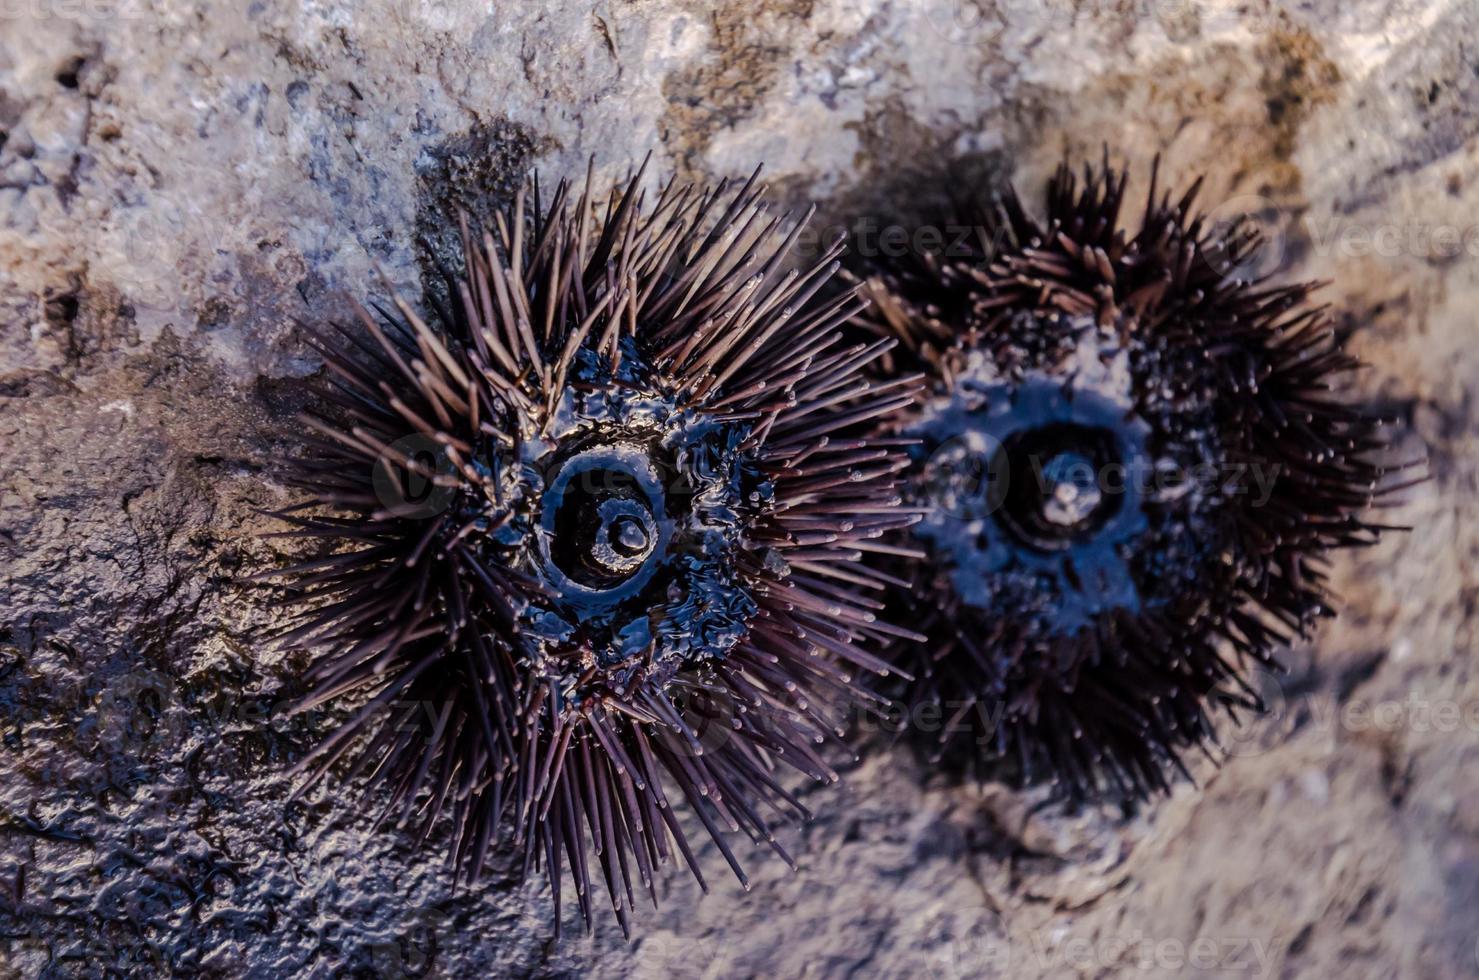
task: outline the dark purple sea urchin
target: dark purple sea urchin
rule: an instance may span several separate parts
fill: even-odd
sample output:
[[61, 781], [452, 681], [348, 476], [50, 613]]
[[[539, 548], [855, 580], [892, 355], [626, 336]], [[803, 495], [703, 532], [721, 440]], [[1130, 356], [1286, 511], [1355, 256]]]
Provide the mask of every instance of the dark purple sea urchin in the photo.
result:
[[332, 551], [284, 571], [300, 618], [286, 640], [313, 651], [309, 705], [352, 695], [358, 711], [301, 765], [316, 782], [343, 756], [389, 795], [385, 814], [427, 835], [450, 812], [450, 859], [465, 878], [476, 879], [496, 843], [510, 838], [551, 881], [557, 907], [564, 868], [569, 867], [587, 926], [592, 920], [591, 878], [603, 877], [620, 924], [628, 929], [635, 874], [656, 901], [653, 870], [678, 855], [704, 881], [671, 804], [687, 802], [742, 881], [746, 879], [722, 832], [739, 829], [782, 854], [761, 809], [805, 812], [775, 777], [779, 762], [817, 779], [835, 779], [817, 744], [838, 734], [836, 709], [869, 696], [855, 675], [887, 668], [859, 644], [907, 634], [875, 620], [885, 579], [856, 560], [910, 520], [899, 507], [894, 450], [838, 435], [898, 410], [915, 398], [914, 379], [870, 384], [860, 372], [890, 344], [842, 345], [838, 326], [861, 305], [852, 295], [810, 304], [836, 268], [836, 250], [801, 270], [786, 271], [785, 216], [767, 216], [755, 181], [703, 191], [670, 184], [644, 209], [638, 177], [595, 218], [589, 188], [573, 205], [563, 184], [546, 209], [536, 186], [480, 233], [463, 228], [464, 275], [443, 272], [448, 297], [429, 325], [402, 299], [353, 326], [310, 338], [329, 371], [326, 412], [307, 416], [309, 452], [290, 476], [311, 498], [281, 515]]
[[946, 254], [925, 254], [873, 268], [866, 290], [876, 303], [860, 323], [904, 343], [895, 361], [933, 376], [932, 394], [917, 408], [891, 418], [887, 430], [920, 439], [905, 499], [927, 512], [913, 531], [913, 591], [894, 597], [929, 643], [901, 645], [898, 663], [916, 676], [911, 700], [941, 708], [937, 754], [1018, 782], [1057, 782], [1069, 798], [1135, 798], [1165, 788], [1185, 749], [1212, 743], [1208, 705], [1260, 707], [1244, 676], [1249, 663], [1273, 664], [1274, 651], [1331, 612], [1322, 559], [1331, 549], [1371, 544], [1383, 528], [1360, 515], [1394, 487], [1381, 420], [1340, 400], [1334, 382], [1359, 363], [1341, 348], [1326, 312], [1307, 303], [1312, 284], [1278, 286], [1234, 277], [1260, 244], [1250, 228], [1218, 232], [1191, 211], [1196, 187], [1176, 201], [1157, 194], [1153, 172], [1144, 219], [1129, 235], [1119, 225], [1126, 179], [1106, 166], [1078, 183], [1065, 166], [1048, 185], [1046, 219], [1034, 220], [1010, 193]]

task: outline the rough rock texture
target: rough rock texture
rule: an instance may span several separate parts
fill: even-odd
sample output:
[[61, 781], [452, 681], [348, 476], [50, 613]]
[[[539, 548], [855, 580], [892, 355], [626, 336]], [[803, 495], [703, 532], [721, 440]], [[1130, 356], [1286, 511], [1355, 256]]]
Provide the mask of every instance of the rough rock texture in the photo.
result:
[[[1479, 9], [1469, 0], [722, 0], [569, 0], [484, 4], [424, 0], [151, 4], [148, 0], [20, 0], [0, 5], [0, 976], [145, 974], [460, 976], [587, 973], [599, 976], [868, 975], [1448, 977], [1479, 974], [1479, 678], [1472, 668], [1479, 573], [1479, 342]], [[613, 929], [550, 943], [548, 895], [501, 881], [454, 893], [442, 868], [324, 793], [290, 806], [284, 770], [327, 719], [271, 713], [299, 667], [263, 646], [267, 598], [230, 580], [279, 560], [256, 510], [292, 499], [270, 474], [314, 366], [292, 323], [333, 317], [373, 288], [376, 260], [406, 288], [419, 279], [418, 234], [440, 246], [450, 208], [496, 200], [533, 165], [546, 175], [620, 176], [652, 149], [660, 166], [694, 178], [745, 173], [762, 159], [780, 197], [820, 202], [822, 225], [889, 210], [886, 190], [922, 161], [946, 160], [1017, 181], [1031, 197], [1059, 158], [1097, 156], [1103, 143], [1139, 171], [1159, 151], [1169, 177], [1209, 174], [1204, 200], [1221, 214], [1259, 213], [1276, 243], [1270, 267], [1283, 277], [1321, 277], [1369, 371], [1362, 394], [1401, 413], [1410, 447], [1428, 444], [1434, 478], [1393, 515], [1418, 529], [1335, 566], [1349, 603], [1313, 648], [1290, 651], [1290, 676], [1265, 679], [1276, 717], [1230, 736], [1231, 761], [1146, 812], [1065, 815], [994, 787], [949, 788], [881, 737], [839, 790], [805, 791], [820, 818], [784, 831], [800, 873], [755, 854], [750, 896], [715, 871], [710, 896], [676, 873], [631, 944]]]

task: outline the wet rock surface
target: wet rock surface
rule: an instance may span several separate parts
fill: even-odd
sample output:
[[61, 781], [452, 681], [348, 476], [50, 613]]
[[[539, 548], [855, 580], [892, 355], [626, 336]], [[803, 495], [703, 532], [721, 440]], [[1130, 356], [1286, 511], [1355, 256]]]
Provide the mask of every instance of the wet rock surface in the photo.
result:
[[[1479, 974], [1473, 911], [1479, 888], [1479, 682], [1471, 670], [1479, 560], [1475, 311], [1479, 272], [1479, 13], [1471, 3], [1020, 2], [1012, 0], [523, 3], [212, 4], [39, 0], [0, 9], [0, 841], [0, 975], [106, 974], [465, 976], [496, 974], [1119, 976], [1173, 974], [1448, 977]], [[659, 166], [696, 179], [748, 173], [762, 159], [775, 192], [789, 202], [818, 201], [821, 227], [892, 210], [887, 195], [911, 169], [944, 161], [1016, 180], [1030, 200], [1061, 156], [1097, 157], [1104, 142], [1142, 177], [1154, 153], [1177, 183], [1207, 172], [1203, 201], [1219, 215], [1259, 214], [1274, 243], [1270, 268], [1282, 277], [1321, 278], [1355, 349], [1376, 366], [1359, 380], [1362, 395], [1399, 413], [1410, 445], [1428, 444], [1434, 477], [1391, 516], [1417, 530], [1334, 564], [1345, 607], [1311, 647], [1289, 652], [1290, 675], [1262, 679], [1276, 715], [1230, 736], [1231, 760], [1145, 812], [1062, 814], [1033, 796], [936, 780], [913, 753], [875, 732], [841, 788], [801, 789], [817, 820], [781, 831], [800, 873], [746, 850], [755, 888], [743, 896], [710, 848], [711, 895], [674, 872], [631, 944], [612, 925], [553, 944], [548, 895], [502, 874], [470, 891], [332, 787], [292, 803], [286, 771], [334, 715], [282, 713], [302, 664], [265, 645], [273, 595], [233, 581], [283, 560], [258, 512], [295, 499], [274, 475], [315, 362], [293, 325], [344, 315], [348, 296], [379, 292], [374, 265], [412, 291], [424, 268], [418, 237], [444, 249], [448, 208], [498, 201], [528, 168], [578, 178], [594, 153], [598, 183], [620, 178], [651, 149]]]

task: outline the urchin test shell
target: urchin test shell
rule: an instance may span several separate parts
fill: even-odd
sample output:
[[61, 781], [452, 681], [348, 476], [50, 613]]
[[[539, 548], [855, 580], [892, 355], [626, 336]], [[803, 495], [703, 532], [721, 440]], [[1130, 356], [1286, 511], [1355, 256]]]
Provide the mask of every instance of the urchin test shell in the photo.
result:
[[976, 235], [950, 236], [953, 251], [864, 264], [871, 309], [857, 321], [868, 330], [902, 341], [894, 366], [927, 371], [932, 387], [921, 405], [890, 418], [885, 434], [918, 440], [904, 498], [925, 514], [900, 551], [913, 588], [894, 592], [899, 616], [930, 637], [925, 645], [899, 644], [898, 663], [916, 677], [908, 700], [933, 708], [941, 723], [925, 736], [936, 757], [1021, 784], [1053, 783], [1071, 799], [1133, 799], [1167, 788], [1187, 749], [1213, 746], [1212, 707], [1261, 709], [1246, 675], [1333, 610], [1323, 560], [1333, 549], [1370, 545], [1386, 527], [1369, 519], [1368, 508], [1399, 488], [1383, 421], [1338, 394], [1340, 378], [1361, 365], [1344, 349], [1325, 310], [1308, 302], [1313, 284], [1277, 285], [1236, 276], [1261, 245], [1252, 228], [1216, 229], [1192, 210], [1197, 186], [1177, 200], [1158, 195], [1153, 171], [1143, 217], [1130, 233], [1120, 227], [1126, 177], [1105, 165], [1078, 182], [1065, 165], [1048, 184], [1045, 217], [1033, 218], [1012, 192], [988, 209], [950, 216], [975, 225]]
[[803, 268], [787, 270], [789, 216], [767, 214], [756, 181], [701, 189], [669, 183], [646, 209], [638, 176], [597, 215], [589, 184], [576, 202], [563, 183], [548, 205], [523, 193], [482, 231], [462, 227], [465, 272], [443, 271], [446, 298], [427, 323], [403, 300], [310, 340], [328, 368], [323, 410], [306, 415], [308, 452], [289, 476], [308, 500], [279, 514], [325, 552], [280, 573], [300, 620], [283, 640], [313, 651], [305, 705], [352, 697], [360, 708], [298, 766], [314, 785], [343, 757], [387, 792], [385, 813], [425, 838], [450, 813], [449, 859], [463, 877], [476, 879], [499, 841], [511, 840], [551, 881], [557, 910], [567, 866], [588, 928], [593, 918], [591, 879], [603, 879], [618, 920], [628, 930], [636, 877], [656, 902], [655, 869], [680, 858], [704, 882], [674, 809], [686, 804], [745, 882], [724, 831], [741, 831], [785, 856], [763, 811], [806, 813], [779, 781], [782, 766], [821, 780], [836, 779], [818, 743], [839, 736], [842, 711], [871, 696], [858, 676], [888, 669], [868, 648], [907, 634], [877, 620], [883, 580], [855, 560], [910, 520], [898, 507], [898, 450], [846, 435], [910, 402], [913, 380], [879, 384], [862, 374], [889, 344], [844, 344], [838, 328], [861, 304], [851, 295], [811, 304], [837, 267], [835, 249]]

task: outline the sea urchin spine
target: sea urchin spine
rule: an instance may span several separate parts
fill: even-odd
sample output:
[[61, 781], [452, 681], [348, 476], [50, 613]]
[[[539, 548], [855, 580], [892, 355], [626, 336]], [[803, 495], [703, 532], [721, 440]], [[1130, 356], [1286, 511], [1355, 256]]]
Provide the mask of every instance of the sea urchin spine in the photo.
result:
[[1362, 514], [1400, 487], [1382, 421], [1335, 394], [1339, 377], [1359, 366], [1338, 340], [1326, 311], [1307, 303], [1312, 284], [1276, 285], [1234, 277], [1260, 245], [1246, 226], [1223, 234], [1192, 213], [1196, 187], [1177, 200], [1158, 195], [1153, 172], [1144, 218], [1131, 234], [1119, 226], [1126, 179], [1106, 166], [1079, 184], [1065, 166], [1049, 183], [1045, 219], [1038, 221], [1009, 192], [954, 254], [928, 254], [872, 268], [867, 290], [876, 302], [861, 324], [903, 342], [898, 360], [927, 371], [934, 385], [921, 407], [889, 419], [886, 433], [919, 439], [905, 500], [926, 512], [912, 532], [914, 592], [895, 595], [930, 641], [901, 647], [900, 663], [917, 675], [913, 701], [945, 706], [936, 752], [1020, 782], [1055, 781], [1073, 798], [1132, 798], [1163, 789], [1186, 748], [1213, 743], [1207, 705], [1260, 707], [1244, 674], [1331, 611], [1323, 559], [1332, 549], [1372, 544], [1384, 528]]
[[915, 395], [915, 378], [868, 382], [862, 372], [892, 341], [844, 346], [838, 327], [861, 306], [853, 294], [813, 303], [836, 267], [836, 249], [805, 268], [787, 270], [789, 216], [767, 215], [755, 181], [705, 191], [669, 183], [645, 210], [638, 177], [596, 217], [589, 189], [575, 202], [563, 183], [545, 208], [536, 185], [479, 233], [462, 225], [464, 275], [444, 271], [446, 297], [429, 325], [404, 300], [311, 340], [329, 371], [326, 412], [307, 415], [309, 453], [290, 478], [310, 499], [280, 515], [297, 526], [287, 533], [337, 547], [284, 572], [301, 618], [285, 639], [314, 651], [307, 705], [352, 694], [361, 707], [302, 763], [312, 785], [343, 756], [389, 792], [385, 815], [413, 825], [423, 840], [450, 810], [450, 860], [473, 880], [505, 835], [523, 848], [526, 871], [541, 865], [558, 897], [567, 865], [588, 927], [592, 919], [591, 878], [602, 877], [623, 930], [629, 928], [634, 873], [656, 902], [654, 870], [678, 855], [704, 881], [672, 806], [685, 801], [744, 882], [724, 832], [739, 829], [783, 855], [762, 809], [804, 813], [776, 776], [779, 763], [822, 781], [836, 778], [816, 744], [838, 734], [838, 710], [870, 696], [856, 678], [887, 667], [864, 647], [910, 634], [877, 621], [885, 579], [856, 560], [911, 520], [898, 503], [896, 449], [843, 435], [903, 408]]

